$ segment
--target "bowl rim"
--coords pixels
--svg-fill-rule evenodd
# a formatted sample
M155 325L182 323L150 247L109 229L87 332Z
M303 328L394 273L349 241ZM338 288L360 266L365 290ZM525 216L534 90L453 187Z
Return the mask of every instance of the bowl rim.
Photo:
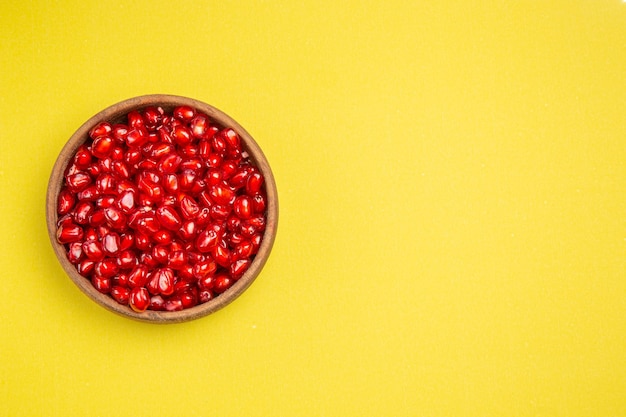
M150 94L130 98L111 105L97 113L81 125L70 137L61 150L53 166L48 182L46 198L46 220L49 238L56 256L65 272L78 288L91 299L104 308L119 315L138 321L163 324L184 322L201 318L224 308L241 295L254 281L260 273L268 259L276 238L278 219L278 198L275 179L267 158L254 138L235 120L220 109L199 100L183 96L166 94ZM75 266L68 261L65 247L56 240L57 223L58 219L57 206L58 196L63 184L66 167L78 147L88 140L88 131L100 121L118 122L132 110L145 108L150 106L161 107L168 111L179 105L188 105L207 115L221 126L233 128L239 135L243 146L252 161L264 175L264 185L267 195L266 226L259 249L247 271L228 290L209 301L191 308L173 312L147 310L141 313L136 312L129 307L118 303L109 295L98 292L88 279L79 274Z

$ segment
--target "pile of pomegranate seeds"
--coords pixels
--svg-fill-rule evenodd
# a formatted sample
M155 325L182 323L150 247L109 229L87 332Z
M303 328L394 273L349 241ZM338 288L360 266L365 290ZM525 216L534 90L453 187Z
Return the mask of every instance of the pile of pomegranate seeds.
M158 106L129 112L125 124L99 123L91 129L87 142L79 147L67 167L58 200L57 240L66 247L68 259L96 289L138 312L148 310L177 311L207 302L227 290L249 267L260 246L266 223L266 196L261 172L249 159L236 132L231 128L218 125L206 115L189 106L181 106L168 113Z

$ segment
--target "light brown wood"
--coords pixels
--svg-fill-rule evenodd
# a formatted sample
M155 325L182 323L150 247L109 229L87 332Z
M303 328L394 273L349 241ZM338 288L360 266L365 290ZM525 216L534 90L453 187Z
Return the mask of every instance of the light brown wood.
M217 311L231 303L249 287L260 273L269 256L276 237L278 218L278 199L275 181L271 168L260 147L249 133L236 121L215 107L194 99L179 96L158 94L135 97L110 106L89 119L72 135L61 151L54 166L48 183L46 205L46 218L49 236L56 255L66 273L82 292L101 306L117 314L139 321L155 323L176 323L196 319ZM56 240L57 220L57 199L64 180L63 174L69 161L73 156L77 148L87 140L89 130L100 121L108 121L112 123L122 122L128 112L150 106L160 106L167 112L180 105L188 105L205 113L220 125L232 127L240 136L244 148L265 177L264 186L267 193L267 213L266 228L260 248L250 267L238 281L224 293L206 303L182 311L170 312L147 311L143 313L137 313L127 306L121 305L110 297L97 291L85 277L81 276L67 258L65 248Z

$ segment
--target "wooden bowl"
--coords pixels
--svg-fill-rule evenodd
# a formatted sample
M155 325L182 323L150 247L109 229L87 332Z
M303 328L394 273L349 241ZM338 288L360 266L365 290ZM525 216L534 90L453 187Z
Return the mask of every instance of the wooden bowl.
M224 307L230 303L245 291L260 273L268 258L276 236L278 216L278 202L275 181L267 160L257 143L245 129L229 116L212 106L194 99L178 96L157 94L137 97L120 102L105 109L88 120L72 135L61 151L55 163L50 177L47 191L46 216L49 237L58 260L70 279L92 300L109 310L122 316L144 322L161 323L174 323L187 321L203 317ZM93 126L102 121L113 123L125 122L125 117L131 110L140 109L150 106L160 106L167 112L180 105L188 105L206 114L221 126L233 128L240 136L243 148L249 155L250 160L257 166L264 176L264 185L267 196L266 227L260 247L249 268L228 290L207 302L188 309L173 312L148 310L141 313L136 312L129 307L118 303L111 297L96 290L88 279L80 275L75 266L70 263L64 246L57 241L56 236L58 216L57 211L57 200L64 181L64 171L78 147L88 139L88 133Z

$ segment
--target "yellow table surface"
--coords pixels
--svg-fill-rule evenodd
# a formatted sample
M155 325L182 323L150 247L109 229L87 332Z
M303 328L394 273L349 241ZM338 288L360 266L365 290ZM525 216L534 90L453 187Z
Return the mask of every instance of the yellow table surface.
M0 416L296 416L626 416L626 3L617 0L372 2L101 1L4 1L0 7L0 295ZM44 204L47 181L56 156L67 139L87 118L117 101L153 92L191 96L220 108L244 125L263 148L273 168L280 196L279 233L270 259L254 285L227 309L191 323L157 326L118 317L87 299L64 274L52 251L45 227Z

